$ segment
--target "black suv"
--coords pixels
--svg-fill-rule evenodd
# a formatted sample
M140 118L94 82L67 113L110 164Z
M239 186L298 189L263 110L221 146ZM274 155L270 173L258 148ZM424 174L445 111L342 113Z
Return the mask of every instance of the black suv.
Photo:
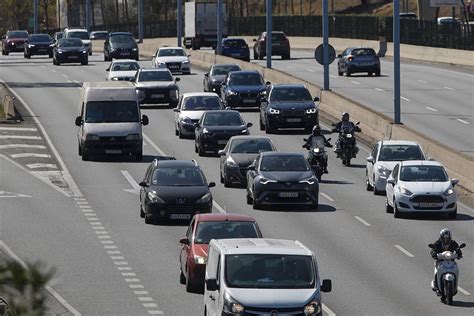
M113 59L132 59L139 60L139 49L134 37L131 33L127 32L111 32L107 38L104 43L104 61L110 61Z
M147 170L144 178L140 184L140 216L145 219L145 223L150 224L155 221L170 220L190 220L196 213L211 213L213 200L209 188L214 187L216 183L212 182L208 183L201 169L198 165L196 161L174 160L159 160L155 159L150 165Z
M307 88L301 84L279 84L270 86L266 93L266 98L262 98L260 109L260 129L265 130L267 134L275 132L279 128L303 128L309 132L315 124L319 124L318 110L315 102L319 101L318 96L313 99Z
M265 83L261 74L257 71L230 71L227 75L221 86L221 96L223 99L226 106L231 108L242 107L259 107L262 94L266 89L269 82Z
M53 47L52 40L48 34L30 34L28 38L24 45L24 57L28 59L34 55L48 55L50 59L53 57Z

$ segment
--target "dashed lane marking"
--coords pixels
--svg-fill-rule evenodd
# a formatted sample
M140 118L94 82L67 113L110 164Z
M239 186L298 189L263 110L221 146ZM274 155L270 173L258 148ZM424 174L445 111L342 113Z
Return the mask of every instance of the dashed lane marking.
M5 145L0 145L0 149L5 149L18 148L22 148L39 149L46 149L46 146L42 145L38 145L20 144L9 144Z
M227 213L226 212L226 210L220 206L217 202L213 201L213 205L216 209L218 211L223 214Z
M352 80L351 82L357 85L360 85L360 82Z
M456 90L450 87L444 86L446 87L442 87L447 90L453 91Z
M37 132L37 129L35 128L28 128L12 127L0 127L0 131L22 131Z
M45 168L52 169L58 169L57 165L53 164L40 163L37 163L33 164L27 164L26 166L31 169Z
M156 303L143 303L143 306L147 308L154 308L158 307Z
M307 69L308 72L317 72L315 70L310 68L311 69Z
M336 78L338 77L334 75L330 75L331 78Z
M366 221L360 217L359 216L355 216L353 217L364 225L368 227L372 226L370 225L372 224L370 224Z
M138 300L144 302L149 302L153 301L153 298L151 297L138 297Z
M438 110L434 108L430 107L424 107L427 109L431 111L438 112Z
M471 124L469 122L462 119L457 118L456 120L464 124Z
M405 97L401 96L400 98L404 100L410 102L408 101L412 101L411 100Z
M418 82L426 84L427 82L428 81L422 80L417 80Z
M49 69L53 72L56 73L57 71L53 69Z
M33 136L15 135L0 135L0 139L17 139L34 140L41 140L41 137L39 136Z
M462 293L467 296L469 296L472 294L461 287L459 286L458 285L458 290Z
M12 158L32 158L30 157L39 158L51 158L51 155L47 154L29 153L22 153L20 154L13 154L9 156Z
M65 78L68 78L68 75L63 74L61 75Z
M386 91L380 88L374 88L375 90L381 92L383 92Z
M336 315L329 307L324 304L322 304L322 308L324 312L325 311L328 316L336 316Z
M322 192L320 194L325 198L330 201L333 202L335 201L332 197Z
M157 310L150 310L147 312L151 315L162 315L164 314L163 311Z
M399 245L394 245L395 247L396 248L406 255L407 256L411 258L415 257L415 256L405 249Z
M149 295L149 292L147 291L141 290L143 291L134 291L133 290L134 294L139 295Z

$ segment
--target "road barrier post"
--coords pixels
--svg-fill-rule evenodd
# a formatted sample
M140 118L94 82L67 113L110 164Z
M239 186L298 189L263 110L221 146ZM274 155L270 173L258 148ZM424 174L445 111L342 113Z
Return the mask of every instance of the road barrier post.
M217 3L217 47L216 45L217 50L217 54L220 55L222 54L222 47L223 27L223 17L222 8L223 8L222 4L222 0L218 0Z
M177 46L180 47L182 46L182 0L177 0L177 43L178 41Z

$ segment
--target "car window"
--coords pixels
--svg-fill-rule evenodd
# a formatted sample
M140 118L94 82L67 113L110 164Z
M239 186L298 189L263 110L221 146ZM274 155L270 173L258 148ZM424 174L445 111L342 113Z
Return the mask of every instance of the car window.
M226 46L234 48L245 48L247 45L245 41L241 39L228 39L223 42L223 46Z
M132 71L140 69L140 66L137 64L139 63L131 62L122 62L118 63L114 63L112 69L112 71Z
M297 155L268 155L263 157L260 167L260 171L309 171L310 169L308 164L306 160L303 156Z
M31 42L44 42L46 43L51 41L50 36L46 34L42 34L40 35L31 35L28 40Z
M73 47L82 47L83 45L82 40L74 38L63 38L59 40L58 46L62 48Z
M185 56L184 50L180 49L160 49L158 53L158 57L162 57L177 56Z
M371 155L371 158L372 156L375 162L377 159L378 146L380 145L376 144L373 147L372 151L370 155Z
M177 168L173 167L166 167L161 168L157 168L154 172L152 181L152 185L165 186L204 186L204 178L201 171L197 168L193 167L181 167Z
M93 101L87 103L86 107L85 120L86 123L102 123L135 122L139 122L139 116L137 103L133 101Z
M302 101L312 101L311 95L310 95L309 91L305 88L274 88L271 92L270 97L270 101L297 101L295 102Z
M67 35L68 38L78 38L82 40L88 40L89 38L89 33L86 31L71 31L73 32L68 32Z
M153 168L153 164L150 164L150 165L147 169L144 179L145 182L149 184L151 180L151 176Z
M209 222L199 222L196 231L194 243L199 244L207 244L213 239L245 238L259 238L256 226L254 222L247 222L227 221L223 222L211 221Z
M439 166L428 166L420 165L418 166L404 166L401 168L400 179L401 181L412 182L445 182L449 180L443 167Z
M181 109L184 110L192 111L213 110L221 109L222 106L220 100L218 96L191 96L193 97L188 97L184 99Z
M28 37L28 33L25 31L11 31L7 32L7 37L12 38L26 38Z
M264 85L263 80L260 74L254 73L243 73L245 74L239 73L235 73L230 76L229 83L231 85L245 85L249 86L254 85Z
M135 42L135 40L133 36L132 35L124 34L115 34L117 35L110 36L109 41L112 43L126 43Z
M374 56L376 55L374 50L370 48L359 48L357 49L353 49L351 53L351 55L358 56Z
M398 163L394 168L391 174L392 176L395 180L396 181L398 181L398 177L399 169L400 165Z
M231 71L239 71L242 69L237 65L218 65L220 66L215 66L213 67L211 75L215 76L220 75L226 75Z
M161 81L173 81L172 75L171 75L169 71L142 71L139 73L138 80L140 82Z
M272 151L274 150L270 140L266 139L234 139L231 143L230 153L254 154L268 151Z
M207 114L204 119L204 125L214 126L221 125L226 125L237 126L242 125L244 124L239 113L229 112L224 112L224 111L220 113L207 113Z
M416 160L424 160L424 157L418 145L383 145L381 148L378 161L395 161Z

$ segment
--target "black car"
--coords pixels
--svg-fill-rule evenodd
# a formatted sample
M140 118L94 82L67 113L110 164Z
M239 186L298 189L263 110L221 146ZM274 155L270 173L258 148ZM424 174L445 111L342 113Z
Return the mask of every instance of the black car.
M221 87L221 94L226 106L231 108L242 107L259 107L262 94L266 89L266 85L261 74L257 71L233 71L228 73Z
M211 213L213 199L209 188L214 187L216 183L212 182L208 183L201 169L195 161L173 160L160 160L155 159L150 165L147 170L144 178L140 184L140 216L145 219L145 223L150 224L155 221L170 220L190 220L196 213Z
M373 48L366 48L360 47L358 48L348 48L343 51L343 53L338 55L338 75L341 76L345 73L347 77L351 76L354 73L367 72L370 77L373 73L376 76L380 76L381 72L380 64L380 60Z
M81 65L88 65L88 54L87 50L83 45L82 40L77 38L61 38L58 42L53 49L53 65L59 65L62 63L81 63Z
M28 32L24 30L14 30L10 31L6 31L8 32L3 36L2 37L2 55L9 55L10 52L23 52L24 50L24 44L28 37Z
M246 123L242 118L239 112L231 110L214 110L204 112L199 122L195 124L195 152L202 156L207 152L210 151L217 153L219 149L223 149L232 136L241 135L248 135L249 133L248 128L252 126L252 123Z
M177 83L181 78L174 78L169 70L165 68L155 68L151 69L138 69L133 81L136 87L137 92L142 93L139 95L141 104L167 104L172 108L177 106L179 98L179 88Z
M105 40L108 36L109 33L106 31L94 31L90 33L90 39L93 40Z
M262 99L260 107L260 129L265 130L267 134L275 132L279 128L303 128L310 131L314 125L319 124L318 110L315 102L319 101L318 96L313 99L307 88L301 84L279 84L270 86L266 93L266 97Z
M303 205L318 208L319 183L303 154L299 153L263 152L256 159L248 168L247 179L247 204L253 204L253 209L257 209L264 205Z
M250 50L248 45L244 39L238 38L224 38L222 41L222 56L225 56L250 62Z
M28 38L24 45L24 57L28 59L34 55L48 55L51 59L53 56L53 46L51 38L48 34L30 34Z
M274 151L276 150L272 142L268 137L256 136L252 136L235 136L231 138L224 149L219 151L220 159L220 179L226 188L227 187L233 184L246 184L247 179L246 178L249 165L255 160L259 153L269 151Z
M242 71L241 67L237 64L215 64L210 67L208 72L204 74L203 85L205 92L214 92L220 95L221 91L221 86L227 75L231 71Z
M107 38L104 43L104 61L110 61L114 58L115 59L132 59L139 60L139 51L138 46L134 37L132 33L126 32L111 32Z

